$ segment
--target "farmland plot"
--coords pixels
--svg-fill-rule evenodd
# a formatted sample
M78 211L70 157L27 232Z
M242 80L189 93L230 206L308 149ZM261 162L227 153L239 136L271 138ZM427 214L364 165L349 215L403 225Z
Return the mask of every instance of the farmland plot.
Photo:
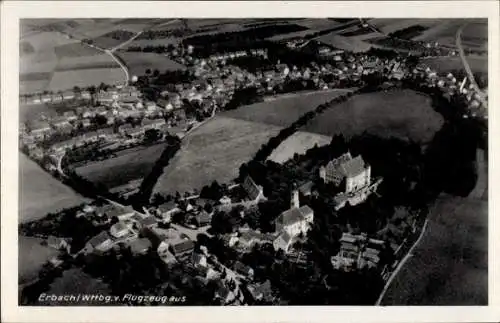
M363 52L369 50L371 47L371 45L357 38L353 37L346 37L338 35L332 32L332 33L321 36L315 39L318 41L336 48L341 49L348 51L355 52Z
M158 54L154 53L130 52L121 52L117 54L123 61L129 70L129 75L144 75L147 68L148 69L152 70L157 69L161 72L169 71L174 70L184 70L185 66L178 63L172 60L165 56Z
M355 96L349 100L329 109L306 125L302 130L330 136L341 134L348 138L365 132L384 137L394 136L406 140L411 140L423 144L428 143L443 124L443 119L441 115L433 110L431 106L431 100L426 96L410 90L396 90L398 91L368 93Z
M276 98L269 98L266 101L245 106L229 111L221 113L223 116L243 120L263 123L285 127L297 120L301 116L307 112L315 109L318 105L322 104L350 91L351 90L334 89L333 90L309 92L303 93L296 93L281 95Z
M56 71L64 71L75 70L86 69L113 68L119 68L119 66L109 55L100 53L102 54L89 56L69 57L60 58L56 67Z
M432 58L423 60L423 62L431 68L435 70L439 73L447 73L451 71L458 70L463 70L464 68L463 64L459 56L455 57L450 57ZM466 59L473 73L479 72L482 73L488 73L488 56L469 55Z
M63 90L77 86L81 88L87 87L93 85L98 85L102 82L111 85L115 85L124 82L126 76L124 72L121 68L88 68L90 69L78 70L73 70L59 71L55 72L49 85L49 88L54 91Z
M222 183L230 181L237 176L240 165L250 159L262 145L279 132L280 127L254 122L245 121L221 116L217 116L187 135L184 139L183 145L165 169L163 174L159 179L153 191L165 194L189 191L200 188L216 180Z
M76 172L92 182L104 184L108 189L128 183L129 181L144 177L149 174L155 163L161 155L165 147L164 143L151 146L135 148L119 152L117 157L112 158L97 162L92 162L86 165L76 168Z
M88 201L86 199L75 192L70 188L59 181L47 173L39 166L35 163L27 158L24 154L20 154L19 157L19 222L25 222L35 220L43 217L50 212L55 212L64 208L72 207Z

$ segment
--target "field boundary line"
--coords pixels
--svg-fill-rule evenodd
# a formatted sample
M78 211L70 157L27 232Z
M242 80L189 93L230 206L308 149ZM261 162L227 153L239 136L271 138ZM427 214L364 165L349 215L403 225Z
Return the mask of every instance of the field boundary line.
M426 219L419 237L399 264L395 270L391 275L389 279L385 285L376 303L375 302L375 306L380 306L381 302L392 282L402 268L406 262L412 255L412 253L417 245L418 245L422 238L426 229L428 223L428 219Z

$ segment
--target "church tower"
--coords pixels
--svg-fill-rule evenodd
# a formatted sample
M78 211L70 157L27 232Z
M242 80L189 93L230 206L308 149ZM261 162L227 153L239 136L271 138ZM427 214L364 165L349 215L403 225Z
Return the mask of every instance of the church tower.
M296 183L294 183L293 186L291 194L290 208L299 208L300 206L299 198L299 194Z

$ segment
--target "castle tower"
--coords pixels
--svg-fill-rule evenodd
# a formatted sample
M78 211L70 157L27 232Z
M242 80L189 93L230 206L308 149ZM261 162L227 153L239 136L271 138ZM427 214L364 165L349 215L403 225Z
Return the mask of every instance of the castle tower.
M295 184L294 182L293 187L291 194L290 208L299 208L300 206L299 198L299 194L296 183Z

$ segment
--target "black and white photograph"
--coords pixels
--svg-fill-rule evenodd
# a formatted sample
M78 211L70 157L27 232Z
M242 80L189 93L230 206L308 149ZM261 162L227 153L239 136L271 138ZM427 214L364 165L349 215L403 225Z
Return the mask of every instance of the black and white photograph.
M489 263L488 191L489 131L489 30L487 17L413 17L335 16L335 12L322 12L320 17L181 17L152 17L19 18L17 150L8 151L18 155L17 250L17 305L21 307L185 306L490 306Z

